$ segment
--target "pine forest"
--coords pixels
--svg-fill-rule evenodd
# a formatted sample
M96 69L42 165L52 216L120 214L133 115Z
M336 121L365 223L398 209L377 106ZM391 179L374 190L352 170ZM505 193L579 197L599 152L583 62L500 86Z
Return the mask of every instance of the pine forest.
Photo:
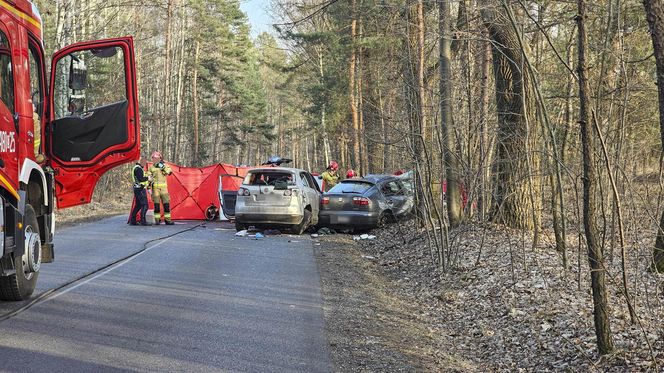
M132 35L136 46L142 148L146 155L158 148L169 161L189 167L220 163L259 165L272 155L293 158L293 166L321 174L332 160L338 162L343 173L350 168L363 175L412 171L416 216L394 228L384 246L371 246L385 263L421 274L410 290L442 318L447 332L458 336L433 347L441 360L444 349L469 359L458 371L566 370L659 371L664 368L664 112L664 3L660 0L266 0L264 6L275 22L269 32L254 33L239 0L36 0L45 24L44 37L47 55L72 42ZM106 197L127 174L125 168L100 184ZM471 299L482 307L471 309L462 305ZM445 369L432 363L425 370Z

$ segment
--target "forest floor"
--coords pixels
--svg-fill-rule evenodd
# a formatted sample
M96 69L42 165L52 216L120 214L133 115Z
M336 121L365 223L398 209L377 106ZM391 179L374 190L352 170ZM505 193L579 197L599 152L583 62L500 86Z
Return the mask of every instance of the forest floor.
M616 352L603 358L597 357L587 255L574 239L568 250L569 262L567 270L563 269L560 254L553 248L551 232L545 231L539 245L532 247L532 237L521 232L491 225L461 227L450 232L451 247L456 249L453 269L444 273L434 262L424 233L415 231L411 221L372 232L376 240L355 241L348 235L321 236L315 250L321 274L326 324L332 357L338 371L591 371L662 371L664 364L664 277L646 271L650 242L632 242L628 251L630 289L637 308L638 323L632 326L624 298L620 278L620 252L617 248L608 268L611 326Z

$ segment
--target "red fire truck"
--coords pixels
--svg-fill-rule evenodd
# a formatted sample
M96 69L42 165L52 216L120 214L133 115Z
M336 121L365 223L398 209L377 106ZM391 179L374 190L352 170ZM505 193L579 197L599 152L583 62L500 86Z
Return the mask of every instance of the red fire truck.
M114 167L138 159L140 151L140 136L133 40L129 37L78 43L64 48L53 55L48 78L44 54L42 23L38 8L28 0L0 0L0 224L1 228L0 247L0 300L24 300L33 293L42 263L53 262L54 207L63 208L90 202L95 186L102 174Z

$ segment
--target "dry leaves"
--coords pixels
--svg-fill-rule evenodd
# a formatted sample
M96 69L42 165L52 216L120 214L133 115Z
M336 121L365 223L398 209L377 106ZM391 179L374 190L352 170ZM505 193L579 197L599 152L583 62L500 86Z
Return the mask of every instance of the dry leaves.
M357 242L364 257L372 257L371 261L407 297L414 299L430 324L438 349L472 362L478 371L584 371L598 369L604 371L654 371L655 367L645 335L649 340L658 369L664 369L664 298L662 286L663 276L647 272L647 242L629 252L630 262L635 266L631 270L630 283L643 331L638 325L631 324L620 286L619 260L615 259L608 267L612 329L617 353L600 359L596 352L587 258L584 248L575 243L568 246L569 268L563 269L560 256L548 241L533 249L531 238L522 232L491 225L462 227L451 232L452 241L460 250L459 267L445 274L435 265L424 234L413 229L412 222L378 231L376 240ZM481 247L481 257L476 262Z

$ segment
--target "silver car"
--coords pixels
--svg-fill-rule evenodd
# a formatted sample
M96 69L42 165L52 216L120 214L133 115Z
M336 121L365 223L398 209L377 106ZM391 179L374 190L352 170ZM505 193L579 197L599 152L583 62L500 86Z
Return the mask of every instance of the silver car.
M244 179L243 183L239 190L235 207L235 226L238 231L245 229L250 226L271 227L288 227L294 234L301 234L310 226L317 225L320 205L321 192L314 178L309 172L299 169L279 167L267 167L250 170Z

